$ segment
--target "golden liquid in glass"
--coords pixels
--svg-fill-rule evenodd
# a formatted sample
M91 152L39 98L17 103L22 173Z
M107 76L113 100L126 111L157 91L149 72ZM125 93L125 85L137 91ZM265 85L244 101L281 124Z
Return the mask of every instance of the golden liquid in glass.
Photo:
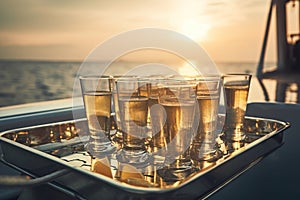
M184 101L180 102L176 99L174 102L170 101L162 103L161 104L164 108L166 112L166 121L164 127L163 127L165 135L167 136L167 142L172 143L171 147L174 152L180 155L184 154L190 144L193 133L192 129L192 125L194 118L194 113L195 105L194 101Z
M119 95L119 108L121 123L121 129L123 133L123 139L124 149L128 148L135 149L144 148L144 140L147 136L147 132L148 130L147 126L148 106L148 97L134 96L128 97L124 96L120 97Z
M248 94L249 90L249 85L248 81L231 81L233 82L229 82L224 85L226 98L226 112L225 129L241 129L243 125L245 113L246 111Z
M110 128L110 124L111 102L111 93L109 92L93 92L89 93L85 93L84 96L84 102L86 110L87 120L88 118L88 124L91 135L92 138L96 139L100 139L98 133L99 132L105 133L106 136L109 136Z
M197 97L197 100L199 108L199 118L198 133L212 133L215 131L217 123L217 118L219 102L219 96L211 96L207 95L209 96L201 96Z

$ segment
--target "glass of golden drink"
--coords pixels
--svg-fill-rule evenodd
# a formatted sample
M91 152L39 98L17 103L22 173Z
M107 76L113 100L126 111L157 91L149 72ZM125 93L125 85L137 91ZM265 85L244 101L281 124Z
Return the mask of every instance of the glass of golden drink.
M113 98L112 105L113 103L112 110L114 115L113 116L114 119L116 124L116 132L113 137L113 140L115 143L122 144L123 136L121 129L121 121L119 108L119 104L117 90L116 81L119 79L128 79L132 78L136 79L137 77L135 76L119 75L116 75L112 76L111 86L112 92L112 100Z
M166 152L165 155L164 168L160 172L163 179L176 179L180 180L183 179L193 172L193 168L192 161L189 154L189 149L194 133L193 128L193 124L196 106L195 83L184 79L181 80L177 79L168 79L159 85L158 92L158 101L161 108L161 118L157 118L162 121L154 124L161 127L157 127L154 129L159 130L159 137L164 136L167 144L164 148Z
M135 165L144 164L149 161L149 154L147 151L145 144L145 140L149 131L147 126L148 108L148 97L139 91L139 87L141 87L141 84L137 78L121 78L116 81L118 101L119 110L120 118L120 126L123 137L123 142L121 150L118 153L117 157L120 162L129 163Z
M87 147L88 151L94 156L100 157L105 156L114 152L116 148L112 143L110 138L111 118L110 119L111 111L111 96L110 77L106 76L99 76L101 77L93 76L80 76L80 82L83 98L85 110L86 115L90 134L90 138Z
M222 83L221 77L216 75L217 76L208 76L194 77L197 83L196 88L196 97L198 105L198 113L196 113L195 122L198 127L194 138L191 145L191 157L195 162L206 161L214 161L218 159L222 155L216 143L216 139L218 135L217 130L217 125L219 105L220 95L221 81Z
M223 136L226 140L231 141L243 141L245 138L245 132L243 127L244 125L244 119L247 106L247 102L250 85L251 75L247 74L227 74L222 77L224 90L225 94L225 104L226 112L225 123L223 131Z

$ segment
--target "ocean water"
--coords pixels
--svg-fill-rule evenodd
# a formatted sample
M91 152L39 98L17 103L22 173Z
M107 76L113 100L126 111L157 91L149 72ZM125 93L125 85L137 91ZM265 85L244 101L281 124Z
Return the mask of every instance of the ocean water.
M81 62L67 62L33 61L0 61L0 107L20 104L41 101L60 99L73 97L72 96L74 81L81 64ZM233 72L238 73L245 72L255 74L257 64L253 62L245 63L215 63L221 73L228 73ZM123 61L114 66L114 72L119 73L127 70L128 67L136 63L130 63Z

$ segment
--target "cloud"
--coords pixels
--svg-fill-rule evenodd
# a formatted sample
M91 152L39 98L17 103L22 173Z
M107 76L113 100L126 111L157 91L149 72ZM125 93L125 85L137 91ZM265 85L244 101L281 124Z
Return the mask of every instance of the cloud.
M44 48L48 48L55 51L50 54L59 56L63 52L59 50L54 50L55 46L64 45L71 46L79 50L84 49L82 54L86 54L86 49L92 49L99 43L118 33L135 29L148 27L163 28L178 31L188 23L193 24L188 27L189 32L194 32L193 23L196 27L199 23L198 31L203 27L207 27L207 35L214 35L210 31L230 31L223 27L229 27L231 32L236 29L252 29L246 26L246 22L260 17L265 20L265 6L268 2L257 0L246 1L234 0L195 0L191 1L179 0L170 0L162 1L158 0L148 1L132 0L128 1L124 0L116 0L112 1L100 0L92 0L87 2L80 0L63 0L59 1L51 0L28 0L24 1L20 0L0 0L0 49L6 47L17 48L17 46L30 47L32 56L39 55L40 49ZM222 34L214 34L215 37L220 37L226 41L226 33ZM47 45L53 45L51 48ZM70 49L64 53L70 52ZM20 56L21 53L15 56ZM39 46L39 48L33 48Z

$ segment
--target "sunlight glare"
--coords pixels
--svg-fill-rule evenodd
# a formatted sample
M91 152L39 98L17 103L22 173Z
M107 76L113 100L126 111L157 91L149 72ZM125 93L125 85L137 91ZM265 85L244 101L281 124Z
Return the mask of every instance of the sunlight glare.
M182 23L179 28L179 31L183 34L195 41L198 42L204 41L208 39L208 32L210 28L209 24L202 23L198 22L195 20L190 19L188 20L183 20Z
M179 68L178 70L180 75L185 75L189 76L198 75L198 73L192 65L186 62L184 62Z

